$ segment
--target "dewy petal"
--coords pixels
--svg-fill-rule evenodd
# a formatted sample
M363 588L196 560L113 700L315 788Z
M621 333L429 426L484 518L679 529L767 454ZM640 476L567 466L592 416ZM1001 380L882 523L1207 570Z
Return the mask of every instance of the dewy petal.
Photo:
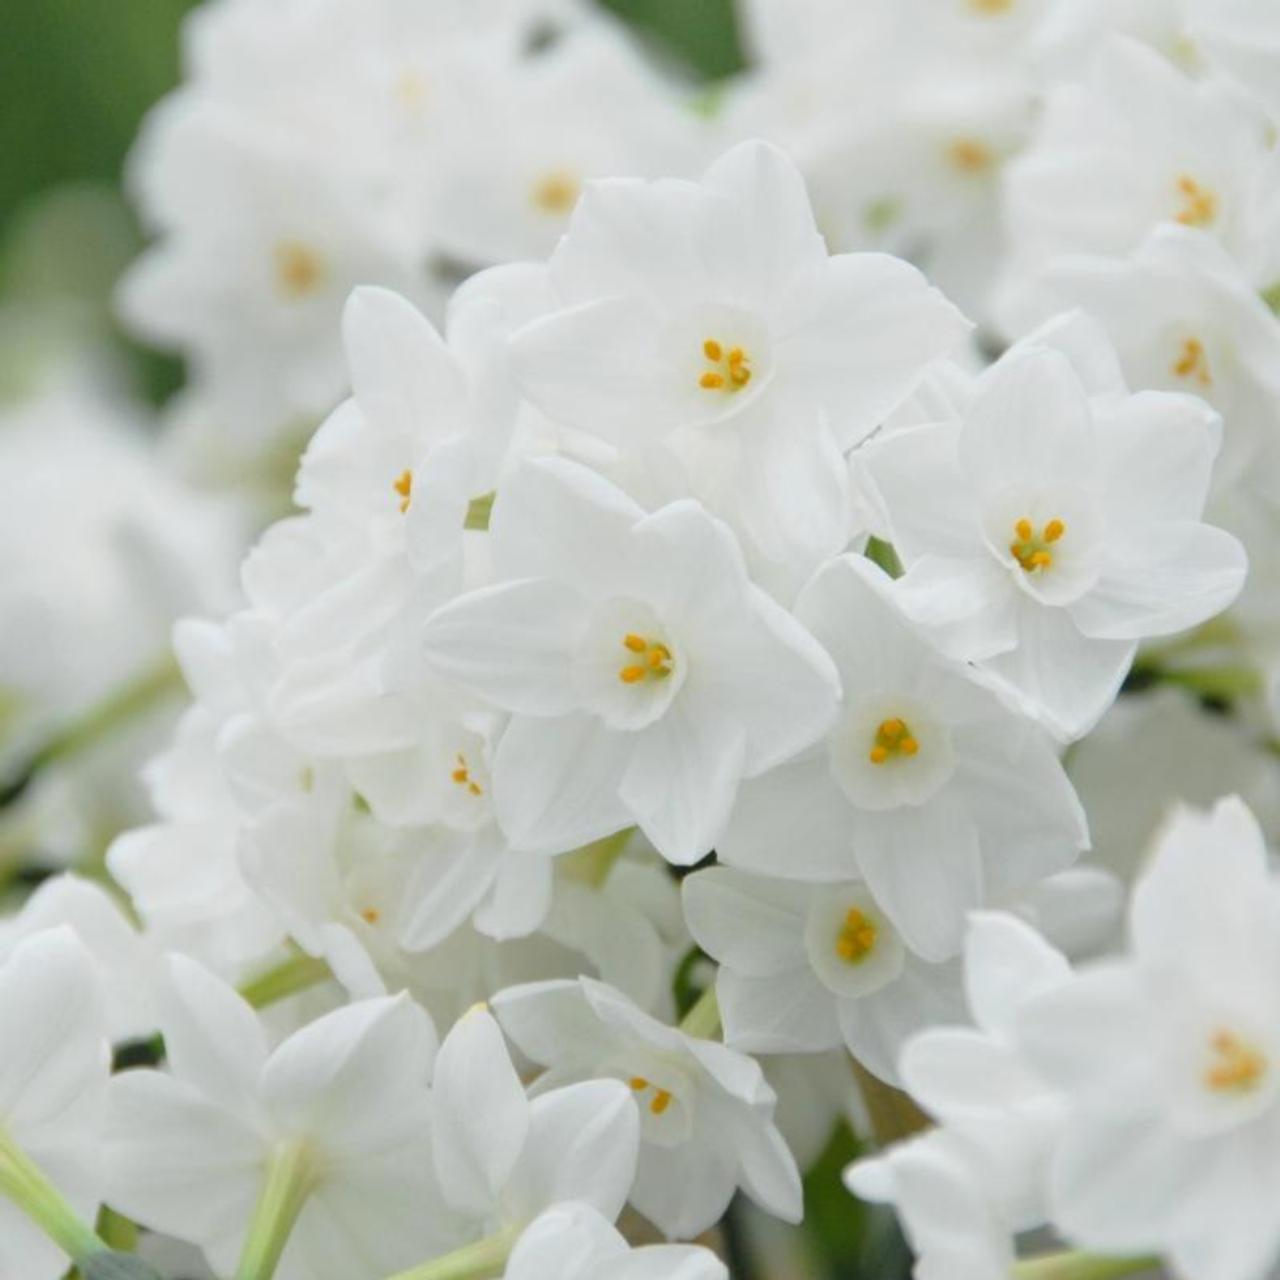
M733 720L731 707L719 705L714 716L695 706L687 695L677 699L662 718L637 735L622 781L618 794L633 818L663 857L675 865L691 865L712 849L725 826L743 773L747 743L743 728Z
M216 1104L249 1120L257 1115L261 1074L268 1056L266 1035L256 1013L230 986L194 961L175 953L169 957L168 982L159 990L160 1029L164 1035L168 1064L176 1077Z
M995 495L1016 487L1072 484L1092 489L1096 469L1095 432L1090 406L1077 374L1064 355L1045 349L1018 352L992 366L984 376L979 394L967 415L959 439L959 460L969 484L981 495Z
M733 288L732 299L767 312L785 304L788 285L821 269L827 260L826 246L816 226L803 176L786 153L770 143L754 140L741 143L719 157L705 173L702 186L725 198L727 215L704 220L699 246L717 284Z
M823 407L841 448L847 450L864 439L915 389L933 362L960 347L972 326L958 310L911 265L884 253L843 254L830 259L820 275L808 282L818 293L801 318L778 340L775 352L777 393Z
M530 1107L496 1021L486 1012L473 1010L463 1016L446 1037L437 1060L432 1097L433 1127L433 1156L440 1183L449 1202L456 1209L483 1219L492 1214L525 1146L530 1129Z
M574 709L577 699L572 678L573 651L589 614L586 599L573 589L548 579L501 583L469 593L436 611L424 626L422 637L425 654L433 667L498 706L529 716L560 716Z
M494 806L500 827L515 848L555 854L570 850L633 825L631 811L620 795L620 787L634 754L636 735L610 731L591 715L577 713L553 719L512 718L499 743L492 769Z
M983 901L983 871L977 833L972 824L951 803L934 802L918 807L905 807L864 816L855 852L860 869L874 895L912 950L930 961L944 960L960 950L967 913Z
M589 468L555 456L521 462L504 481L492 512L490 528L495 563L506 578L549 578L574 584L595 599L615 594L628 577L634 525L645 515L642 509L618 488Z
M1187 522L1156 524L1129 535L1107 555L1101 576L1091 590L1067 608L1083 634L1103 640L1131 640L1172 634L1202 623L1232 604L1243 586L1248 566L1244 548L1232 535L1209 525Z
M768 877L751 875L728 867L714 867L687 877L682 884L682 898L686 921L695 941L724 967L757 978L808 966L803 937L810 893L807 887Z
M407 300L385 287L361 286L352 293L343 312L343 333L355 398L366 418L380 429L402 432L406 439L428 443L463 430L466 389L461 371L432 324Z
M572 1200L588 1204L610 1220L616 1219L627 1199L635 1173L640 1139L639 1114L630 1088L619 1080L592 1080L547 1092L531 1101L528 1138L515 1175L513 1191L524 1213L535 1214L556 1203Z

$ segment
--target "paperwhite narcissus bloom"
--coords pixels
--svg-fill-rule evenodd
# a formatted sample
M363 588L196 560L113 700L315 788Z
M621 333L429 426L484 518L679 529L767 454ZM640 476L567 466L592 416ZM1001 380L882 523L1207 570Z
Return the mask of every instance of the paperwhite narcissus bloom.
M1067 1237L1087 1248L1121 1254L1163 1253L1188 1280L1259 1280L1270 1273L1280 1249L1280 1225L1272 1194L1280 1179L1280 1040L1275 1013L1280 1004L1280 882L1269 872L1263 835L1245 805L1235 798L1222 801L1208 814L1185 810L1173 817L1131 902L1131 955L1081 972L1070 984L1032 1004L1020 1015L1023 1041L1040 1072L1068 1095L1066 1124L1052 1168L1051 1199L1054 1221Z
M548 1208L565 1201L579 1202L611 1222L622 1212L635 1175L640 1126L636 1104L627 1085L616 1079L586 1080L527 1097L497 1024L488 1013L475 1008L461 1017L444 1041L436 1065L432 1096L434 1166L459 1242L522 1231Z
M553 1207L534 1221L517 1242L503 1274L503 1280L636 1280L727 1280L728 1272L723 1262L708 1250L691 1246L653 1245L632 1249L618 1231L587 1204L569 1203Z
M910 1092L936 1119L940 1128L848 1167L844 1177L851 1191L872 1201L894 1203L919 1258L915 1274L923 1280L962 1275L967 1280L1004 1280L1014 1259L1013 1234L1042 1224L1046 1217L1046 1171L1062 1127L1064 1110L1061 1098L1028 1063L1017 1033L1016 1017L1039 997L1062 986L1071 974L1065 959L1028 927L1007 914L975 914L966 942L965 987L977 1028L933 1028L910 1040L902 1055L901 1073Z
M1158 223L1172 222L1201 229L1223 243L1247 277L1264 287L1274 263L1274 206L1280 172L1274 162L1265 117L1217 81L1194 81L1152 50L1128 39L1112 38L1101 50L1085 83L1067 82L1051 92L1035 142L1008 170L1006 211L1011 240L1007 279L1038 271L1057 255L1072 253L1124 254L1135 248Z
M738 1186L769 1212L790 1221L799 1221L802 1211L800 1176L772 1118L776 1097L753 1060L716 1042L692 1037L649 1016L612 988L584 977L580 980L533 983L500 991L490 1002L504 1030L522 1052L548 1069L538 1086L541 1090L571 1081L604 1077L625 1081L634 1093L641 1115L641 1154L630 1203L670 1238L693 1238L720 1219Z
M957 657L982 663L1018 691L1058 735L1081 737L1112 702L1141 638L1171 634L1202 622L1232 603L1245 578L1245 551L1231 535L1200 522L1218 443L1217 416L1193 397L1158 392L1090 397L1068 358L1049 349L1017 350L988 370L962 420L899 431L867 446L858 457L884 505L890 535L907 571L897 588L899 601Z
M604 479L576 464L547 460L522 466L501 489L491 523L495 565L503 582L459 598L433 615L423 632L427 655L439 670L513 714L494 755L491 774L498 823L515 846L555 854L637 823L665 858L680 865L695 861L715 845L741 778L759 773L815 740L834 714L837 684L830 661L804 629L748 579L737 544L728 530L694 502L680 501L648 515Z
M589 184L548 269L556 309L512 335L512 360L524 395L558 424L600 437L629 458L653 454L660 445L684 460L693 493L752 537L768 560L800 559L807 575L820 557L842 551L852 531L846 491L835 458L869 433L912 390L932 362L960 345L969 327L957 310L905 262L878 253L828 257L799 172L781 151L759 142L742 144L719 159L699 184L670 180L649 184L614 179Z
M695 941L720 963L716 986L726 1044L749 1053L819 1052L843 1044L868 1070L897 1084L896 1060L906 1037L930 1024L960 1020L964 1015L958 963L931 965L911 954L864 884L802 885L725 868L714 868L691 875L682 884L684 906Z
M1034 723L1014 713L962 666L940 653L895 605L890 579L868 560L850 555L833 562L812 581L797 603L797 615L834 658L845 690L841 716L825 740L744 785L717 851L727 863L760 873L828 884L864 879L875 901L909 948L927 960L939 961L958 953L968 910L1009 897L1069 864L1088 842L1084 816L1046 736Z
M38 933L21 942L0 967L0 1161L8 1167L11 1147L34 1164L57 1189L82 1222L92 1222L107 1186L101 1162L103 1114L111 1057L92 958L68 928ZM0 1194L0 1274L31 1280L56 1280L67 1272L68 1258L6 1195Z
M428 1085L437 1042L429 1017L404 996L357 1002L314 1021L269 1052L264 1030L252 1009L228 987L190 960L171 958L168 989L160 997L168 1070L127 1072L112 1081L107 1156L112 1204L138 1222L199 1245L219 1275L233 1270L265 1179L286 1167L297 1180L292 1190L307 1196L283 1257L284 1274L307 1280L348 1280L355 1275L389 1275L441 1250L443 1220L430 1168L430 1111Z
M1019 332L1071 307L1082 307L1102 324L1118 354L1126 382L1135 389L1182 391L1201 397L1217 409L1224 421L1223 448L1214 470L1214 492L1229 494L1241 482L1272 495L1280 494L1280 463L1275 444L1280 426L1280 323L1245 279L1225 249L1202 230L1166 223L1153 232L1131 257L1121 259L1080 255L1058 257L1039 276L1024 281L1005 307L1005 320Z

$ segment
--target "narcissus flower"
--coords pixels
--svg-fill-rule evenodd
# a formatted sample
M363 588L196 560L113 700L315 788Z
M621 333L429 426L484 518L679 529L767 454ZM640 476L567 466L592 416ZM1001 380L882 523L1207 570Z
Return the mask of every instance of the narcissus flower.
M706 853L718 838L740 781L774 765L820 736L834 714L837 684L831 662L805 630L749 580L733 534L693 501L678 501L648 516L621 492L586 468L553 459L524 465L503 487L491 520L495 564L505 580L457 599L435 613L423 631L427 655L438 670L513 714L494 755L491 773L497 822L515 846L556 854L637 823L667 860L687 865Z

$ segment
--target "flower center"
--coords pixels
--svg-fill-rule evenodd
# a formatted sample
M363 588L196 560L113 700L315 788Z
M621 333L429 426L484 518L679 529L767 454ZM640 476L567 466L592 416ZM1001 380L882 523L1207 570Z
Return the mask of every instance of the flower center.
M542 176L534 184L531 191L531 200L536 208L547 214L561 216L569 214L576 204L581 191L581 184L577 177L565 171L553 171Z
M654 1116L660 1116L667 1111L674 1097L669 1091L659 1088L642 1076L630 1077L629 1084L632 1090L637 1093L645 1093L652 1091L653 1095L648 1102L648 1109Z
M413 474L411 470L405 469L393 483L392 488L399 496L399 510L402 515L410 508L412 498Z
M1208 227L1215 221L1218 211L1218 200L1215 193L1188 175L1181 175L1177 180L1176 186L1182 206L1175 215L1176 221L1187 226L1202 228Z
M1204 388L1213 385L1206 353L1202 342L1195 338L1189 338L1184 341L1179 355L1172 367L1172 371L1175 375L1185 379L1192 379Z
M1010 545L1010 553L1026 573L1035 573L1051 567L1054 559L1052 548L1062 537L1067 528L1061 519L1054 518L1045 523L1038 532L1030 520L1024 516L1016 522L1014 529L1016 537Z
M835 941L835 952L846 964L855 965L864 961L874 950L878 935L877 927L859 908L853 907L848 910Z
M1016 0L969 0L970 7L978 13L986 15L995 15L1011 11L1015 4Z
M364 921L370 925L377 925L381 919L381 913L379 909L373 906L369 906L362 909L359 914Z
M1259 1085L1267 1069L1266 1059L1257 1049L1230 1031L1221 1030L1214 1033L1210 1040L1212 1063L1205 1071L1203 1079L1208 1088L1217 1092L1241 1093L1251 1091Z
M978 175L989 171L994 167L996 157L991 148L979 139L964 137L953 139L947 149L947 158L952 167L965 175Z
M306 243L293 240L285 240L277 243L273 249L277 287L280 293L289 300L298 300L315 291L322 284L325 274L325 263L320 254Z
M670 650L664 643L633 633L628 633L623 638L622 643L628 655L623 666L619 670L619 678L623 683L634 684L651 679L661 679L669 676L673 669L673 658Z
M699 379L699 386L706 390L735 393L747 385L752 378L751 358L742 346L725 347L718 339L708 338L703 343L703 354L708 366Z
M919 744L905 721L901 718L893 717L879 722L868 757L873 765L883 765L892 757L913 757L918 753Z
M452 781L457 785L464 788L472 795L477 797L483 794L483 789L474 779L471 775L468 763L464 754L460 752L456 754L456 765L451 774Z

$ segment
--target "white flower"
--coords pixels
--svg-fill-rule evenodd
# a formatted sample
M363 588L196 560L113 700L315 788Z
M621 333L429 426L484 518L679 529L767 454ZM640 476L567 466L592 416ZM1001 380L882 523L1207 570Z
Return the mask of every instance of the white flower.
M728 1273L724 1264L707 1249L675 1245L653 1245L632 1249L614 1227L587 1204L567 1203L548 1210L532 1223L517 1242L504 1273L504 1280L596 1280L606 1275L609 1280L727 1280Z
M1004 1280L1014 1259L1013 1234L1042 1224L1046 1217L1046 1172L1064 1121L1061 1098L1028 1063L1017 1033L1016 1018L1040 997L1061 987L1071 975L1067 962L1030 928L1006 914L982 913L975 916L966 942L965 987L977 1028L936 1028L923 1031L906 1045L900 1068L908 1090L936 1119L940 1128L848 1167L844 1179L855 1195L896 1204L918 1257L916 1276L923 1280L957 1275L969 1280Z
M229 988L193 962L173 956L160 1016L169 1069L127 1072L113 1080L108 1155L112 1204L138 1221L200 1246L219 1275L234 1269L264 1180L285 1168L294 1178L293 1192L307 1197L283 1256L288 1274L320 1280L350 1280L353 1275L388 1275L440 1250L442 1219L430 1169L428 1082L437 1042L428 1016L403 996L355 1003L312 1022L269 1053L265 1034L253 1010Z
M490 1002L505 1031L521 1051L548 1069L540 1089L571 1081L607 1077L627 1082L641 1107L641 1155L630 1202L670 1238L692 1238L719 1220L738 1186L770 1213L797 1222L802 1212L799 1172L772 1119L775 1097L754 1061L715 1042L691 1037L650 1017L614 989L587 978L527 984L498 993Z
M1040 1072L1069 1096L1066 1123L1052 1171L1052 1219L1068 1238L1089 1249L1126 1254L1160 1252L1189 1280L1258 1280L1271 1273L1280 1245L1274 1189L1280 1181L1280 911L1280 884L1269 871L1262 834L1242 802L1230 798L1206 814L1185 810L1172 819L1131 902L1131 956L1084 970L1067 986L1031 1004L1021 1015L1022 1039Z
M908 1035L928 1025L963 1018L959 964L930 965L913 956L863 884L803 885L720 867L690 875L683 883L684 909L696 942L721 964L715 981L727 1045L750 1053L815 1052L843 1045L870 1070L895 1084L897 1055Z
M828 256L799 173L781 151L762 143L747 143L727 152L698 184L671 180L648 184L610 179L589 184L548 270L556 309L512 335L513 366L526 396L555 422L602 438L627 456L651 454L660 444L676 452L690 473L692 491L750 536L768 560L796 558L809 570L819 557L841 551L851 533L847 496L836 458L866 435L911 391L931 363L963 340L968 323L913 267L884 254Z
M1122 259L1076 254L1055 258L1039 276L1022 281L1005 308L1005 319L1020 331L1070 307L1082 307L1101 323L1118 354L1126 383L1133 388L1184 391L1204 399L1218 410L1224 421L1223 449L1214 474L1214 491L1227 494L1242 482L1272 494L1280 493L1280 463L1274 439L1280 431L1280 323L1242 275L1239 267L1214 238L1194 227L1165 224L1157 228L1130 257Z
M895 605L889 578L863 557L849 556L833 562L814 579L798 601L797 614L834 657L845 690L841 716L826 740L744 786L717 851L729 864L771 875L824 883L864 879L875 901L911 950L933 962L958 953L968 910L1014 894L1068 865L1087 841L1084 816L1044 733L1012 711L959 664L939 653Z
M91 957L67 928L39 932L20 943L0 968L0 1163L10 1166L13 1147L55 1186L82 1222L92 1224L106 1187L101 1161L102 1123L111 1059ZM6 1195L0 1194L0 1274L31 1280L56 1280L68 1270L68 1258Z
M962 420L899 431L869 445L858 455L883 504L891 538L908 572L899 585L899 600L957 657L981 662L1016 689L1058 735L1077 738L1093 725L1113 699L1141 638L1181 631L1212 616L1236 598L1245 577L1245 553L1233 537L1200 521L1218 441L1218 419L1198 399L1168 392L1090 396L1069 359L1054 350L1033 347L1012 352L988 371Z
M474 1008L459 1020L444 1041L436 1065L432 1099L434 1165L442 1192L463 1241L520 1231L546 1210L564 1201L579 1202L611 1222L618 1216L629 1194L635 1174L640 1129L636 1105L627 1086L616 1079L589 1080L542 1092L529 1099L510 1059L501 1031L489 1013Z
M516 847L557 853L637 823L663 856L676 863L693 863L715 844L740 781L786 758L821 734L834 710L836 683L829 661L804 630L748 580L737 545L729 531L692 501L676 502L648 516L613 486L580 466L549 460L524 465L503 487L491 520L495 564L504 581L451 602L429 619L424 635L428 656L438 669L513 714L491 763L494 802L500 827Z
M1113 37L1100 49L1086 81L1060 84L1049 96L1036 140L1008 170L1006 211L1012 245L1008 265L1008 279L1039 269L1058 254L1083 252L1122 254L1134 249L1156 225L1166 221L1199 228L1221 241L1250 278L1267 285L1267 264L1274 261L1271 207L1280 173L1272 162L1265 118L1218 83L1193 81L1154 51L1131 40Z

